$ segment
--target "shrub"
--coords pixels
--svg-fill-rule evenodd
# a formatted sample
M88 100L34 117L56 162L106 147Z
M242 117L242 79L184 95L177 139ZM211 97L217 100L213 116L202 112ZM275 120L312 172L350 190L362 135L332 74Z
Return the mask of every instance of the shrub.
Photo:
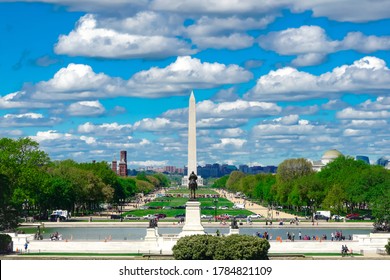
M213 259L217 260L263 260L268 259L268 251L270 247L269 243L267 240L256 237L243 235L231 235L226 237L222 237L205 235L194 235L180 238L177 243L173 248L173 254L175 259L186 260L209 260Z
M389 254L390 256L390 240L389 238L388 243L389 244L385 245L385 249L388 255Z
M0 252L8 252L9 250L9 246L12 241L12 239L9 235L5 234L0 234Z
M226 237L222 237L219 245L216 249L214 256L214 259L225 260L268 260L268 252L270 245L267 240L252 236L242 235L238 235L234 234Z
M184 260L212 260L215 249L219 240L217 237L208 235L193 235L191 236L186 236L179 239L176 244L173 248L173 254L175 259Z

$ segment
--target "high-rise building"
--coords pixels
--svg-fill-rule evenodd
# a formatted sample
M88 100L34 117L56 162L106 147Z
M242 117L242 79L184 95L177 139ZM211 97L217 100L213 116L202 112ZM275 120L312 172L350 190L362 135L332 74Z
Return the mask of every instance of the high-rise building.
M356 155L356 160L360 160L368 164L370 164L369 157L365 156L358 155L357 157Z
M389 162L389 157L384 156L380 158L377 160L377 165L386 166Z

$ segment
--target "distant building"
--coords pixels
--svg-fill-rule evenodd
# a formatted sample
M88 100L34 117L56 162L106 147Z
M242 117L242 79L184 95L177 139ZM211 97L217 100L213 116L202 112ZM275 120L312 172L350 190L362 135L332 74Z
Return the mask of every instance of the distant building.
M111 166L112 171L115 172L116 175L118 173L117 168L117 161L115 160L113 160Z
M126 176L128 175L127 170L127 151L122 150L121 152L120 150L120 154L119 171L119 176L127 177Z
M315 171L319 171L325 166L340 156L343 156L343 154L337 150L336 149L332 149L327 151L326 151L322 157L321 160L315 161L312 162L313 170Z
M358 160L362 161L368 164L370 164L369 157L365 156L357 155L355 159Z
M377 161L377 165L383 166L386 167L389 163L390 162L389 157L384 156L380 158Z

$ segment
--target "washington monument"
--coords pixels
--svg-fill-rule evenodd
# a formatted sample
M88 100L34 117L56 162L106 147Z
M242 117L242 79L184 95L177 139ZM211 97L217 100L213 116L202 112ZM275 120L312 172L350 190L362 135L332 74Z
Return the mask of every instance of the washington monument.
M189 106L188 113L189 111L188 120L188 158L187 171L187 175L183 177L182 182L182 186L188 186L188 181L189 176L193 171L197 175L197 155L196 132L196 107L195 96L192 90L189 100ZM202 187L203 184L203 178L197 176L197 184Z

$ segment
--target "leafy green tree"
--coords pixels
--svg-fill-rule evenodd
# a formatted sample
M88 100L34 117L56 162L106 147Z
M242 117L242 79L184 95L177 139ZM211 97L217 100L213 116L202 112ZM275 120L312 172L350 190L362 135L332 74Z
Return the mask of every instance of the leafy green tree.
M18 225L18 213L16 210L16 206L12 203L11 198L12 193L10 184L8 179L6 175L0 173L0 231L9 230L14 230Z
M288 183L298 178L314 173L312 168L312 164L307 160L303 158L298 158L296 159L289 159L285 160L278 166L276 179L277 178L277 183Z
M339 215L344 211L344 208L346 204L347 199L346 198L346 194L344 189L341 185L337 184L334 184L328 192L323 202L324 207L328 209L332 209L333 208L335 212Z
M248 175L246 176L241 178L238 185L238 191L243 193L247 195L247 196L251 198L253 195L253 191L258 183L258 177L254 175Z
M170 182L168 178L168 177L161 173L157 173L152 176L158 179L158 184L157 188L166 188L170 186Z
M154 187L151 183L147 181L141 180L136 179L135 181L136 183L136 187L137 193L142 193L147 194L151 192L154 188Z
M123 194L124 198L129 198L133 196L136 192L136 182L133 178L125 177L118 177L118 182L120 186L120 187L123 191L124 195Z
M45 166L49 163L49 158L46 153L40 151L38 143L28 138L22 138L15 140L7 138L0 138L0 167L1 173L7 177L7 185L9 189L8 205L12 204L14 209L20 216L24 214L21 205L22 206L25 201L28 201L28 209L37 207L37 199L40 194L40 188L45 178Z
M222 177L215 180L211 187L214 188L218 188L225 189L226 187L227 182L229 178L229 175L226 175Z
M381 196L376 198L372 203L372 214L376 219L376 224L381 226L383 230L390 231L390 186L387 186L387 188L382 190L381 194L383 194Z
M371 167L362 161L357 161L351 157L340 156L325 166L318 174L319 177L324 185L326 193L328 194L330 190L337 191L336 193L342 194L345 201L345 205L348 206L351 212L360 204L362 204L366 202L364 179L366 172L370 172ZM328 204L332 199L328 198Z
M291 206L291 201L299 202L298 195L298 191L296 188L294 193L290 195L290 194L294 189L294 182L300 178L314 173L312 169L312 164L304 158L300 158L296 159L288 159L283 161L278 167L276 178L275 190L276 198L280 203L286 205L290 203Z
M234 192L239 191L240 184L240 180L247 175L240 171L233 171L230 175L228 181L227 179L226 185L227 189Z

